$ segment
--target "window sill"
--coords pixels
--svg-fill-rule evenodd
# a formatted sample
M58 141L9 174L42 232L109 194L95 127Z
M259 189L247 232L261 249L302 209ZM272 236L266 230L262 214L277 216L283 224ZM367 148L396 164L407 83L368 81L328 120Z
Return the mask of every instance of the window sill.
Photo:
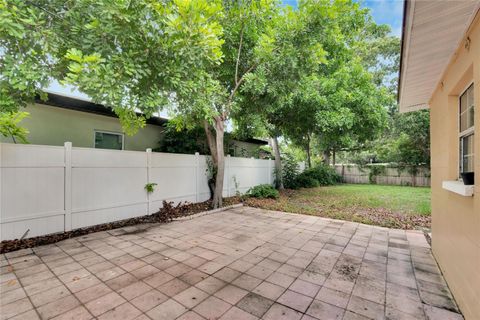
M464 185L462 181L443 181L442 184L442 188L451 192L461 195L461 196L470 197L474 195L474 185Z

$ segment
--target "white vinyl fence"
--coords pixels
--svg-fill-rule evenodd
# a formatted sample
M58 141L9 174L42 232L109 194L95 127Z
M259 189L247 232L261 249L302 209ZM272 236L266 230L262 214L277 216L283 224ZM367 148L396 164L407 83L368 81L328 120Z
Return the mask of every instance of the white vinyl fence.
M207 157L199 154L193 155L130 151L122 151L72 147L71 143L67 142L64 147L36 145L0 144L0 208L1 240L31 237L70 230L154 213L161 207L163 200L178 202L182 201L199 202L207 200L210 194L207 182ZM243 193L256 184L273 184L273 160L227 157L225 168L224 196L234 196L237 191ZM144 187L148 183L157 183L154 192L148 194Z

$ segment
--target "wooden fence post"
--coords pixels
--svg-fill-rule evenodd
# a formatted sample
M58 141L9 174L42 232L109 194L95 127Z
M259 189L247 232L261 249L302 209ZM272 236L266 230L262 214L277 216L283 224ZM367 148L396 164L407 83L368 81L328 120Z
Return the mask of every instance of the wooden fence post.
M64 231L72 231L72 220L71 216L72 212L72 142L64 142L65 156L64 187Z

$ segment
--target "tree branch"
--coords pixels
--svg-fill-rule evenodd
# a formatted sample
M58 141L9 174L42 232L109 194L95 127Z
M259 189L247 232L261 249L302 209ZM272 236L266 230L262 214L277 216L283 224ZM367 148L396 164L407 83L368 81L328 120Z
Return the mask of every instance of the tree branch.
M244 30L245 26L243 20L242 22L242 26L240 35L240 39L238 51L236 63L235 72L235 83L237 86L238 80L238 73L240 57L243 44L243 40Z
M250 68L246 70L246 71L236 83L234 88L232 90L230 95L228 99L228 104L230 104L235 94L238 90L240 86L243 82L245 79L245 75L247 74L257 67L257 64L253 64Z

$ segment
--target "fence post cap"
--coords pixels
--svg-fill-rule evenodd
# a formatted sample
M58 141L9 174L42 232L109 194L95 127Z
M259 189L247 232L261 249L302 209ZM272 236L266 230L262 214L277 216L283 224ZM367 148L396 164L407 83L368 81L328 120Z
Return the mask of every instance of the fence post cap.
M71 147L72 146L72 142L66 141L68 142L64 142L64 146L67 147L67 146Z

